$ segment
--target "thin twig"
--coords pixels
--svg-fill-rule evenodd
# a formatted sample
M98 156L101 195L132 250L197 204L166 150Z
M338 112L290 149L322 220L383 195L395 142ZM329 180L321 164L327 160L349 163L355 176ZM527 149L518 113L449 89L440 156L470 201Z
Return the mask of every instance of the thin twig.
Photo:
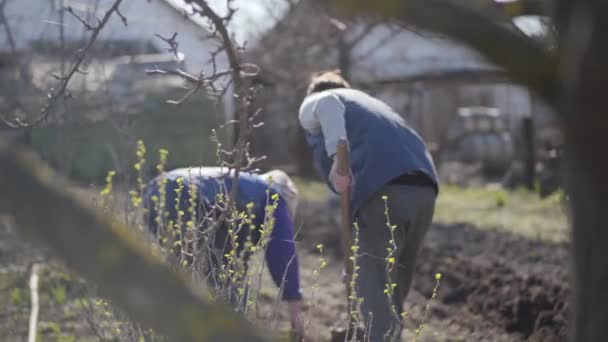
M175 31L171 38L166 38L162 36L159 34L155 34L155 35L169 45L169 48L167 48L167 51L172 53L175 57L178 61L179 60L178 49L179 44L177 40L176 40L178 33L176 32Z
M39 302L38 289L39 277L38 272L39 268L39 264L34 263L32 267L31 275L29 283L31 295L31 309L29 323L28 342L35 342L37 334L37 326L39 311Z
M181 98L177 100L167 100L167 103L177 105L179 105L183 103L201 88L200 85L197 86L191 89Z
M236 166L233 177L233 184L227 206L227 210L223 212L218 221L223 222L231 211L238 193L239 186L238 179L240 171L240 166L243 162L245 155L245 151L246 141L249 133L248 124L248 116L247 103L243 100L248 91L245 86L241 73L241 66L238 55L230 35L225 24L227 20L231 17L235 9L229 6L227 17L223 18L211 9L207 2L202 0L185 0L189 3L195 3L201 7L200 14L210 19L219 38L222 42L224 51L226 54L231 71L231 76L235 91L237 104L237 112L240 123L239 136L236 143L236 149L239 151L234 162Z
M65 6L65 10L78 20L81 24L85 27L86 31L92 31L96 28L95 27L91 25L84 19L81 16L74 12L73 8L71 6L67 6L66 8Z
M126 17L121 13L119 8L117 6L115 11L116 13L120 18L124 26L126 27L128 26L128 22Z
M197 84L201 82L200 78L184 71L179 69L175 70L159 69L148 69L150 70L146 70L146 73L150 75L173 75L178 76L194 84Z
M198 77L178 69L174 70L159 69L147 70L147 74L158 75L172 75L180 77L193 85L181 99L166 101L173 104L181 104L199 90L204 87L209 93L218 97L223 96L232 84L237 105L236 114L239 131L238 136L232 150L227 151L218 146L219 165L227 166L232 175L232 188L225 204L220 210L220 214L211 231L215 231L224 223L231 224L234 205L238 196L239 186L238 178L241 170L246 169L251 169L254 164L266 157L252 158L249 152L250 145L247 141L252 129L261 126L252 120L259 112L250 115L250 108L255 90L245 82L245 78L255 77L259 72L259 68L255 65L241 63L238 53L244 48L237 44L227 28L228 24L237 10L233 0L227 0L227 14L223 16L218 15L208 4L206 0L184 0L191 6L192 12L183 14L187 17L198 14L209 22L209 38L216 38L220 44L210 52L209 64L211 69L207 75L202 73ZM177 33L168 38L157 34L168 46L167 51L177 55ZM229 68L223 71L218 71L218 58L222 53L226 56ZM226 77L230 76L226 85L216 87L215 82ZM230 161L225 161L224 157L229 157Z

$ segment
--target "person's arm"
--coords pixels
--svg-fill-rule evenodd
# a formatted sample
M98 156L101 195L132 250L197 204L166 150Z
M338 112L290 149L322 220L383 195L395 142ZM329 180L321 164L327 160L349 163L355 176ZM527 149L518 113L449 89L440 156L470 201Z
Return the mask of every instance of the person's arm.
M283 300L300 300L302 296L299 285L299 267L298 260L293 239L293 225L288 208L284 199L280 198L275 213L275 222L266 251L266 261L273 280L278 287L284 285Z
M309 97L305 100L300 109L299 119L302 127L308 132L312 134L317 134L322 133L325 141L325 150L331 159L335 153L339 139L343 138L347 138L345 123L345 106L336 94L329 92L323 92Z
M336 164L333 160L340 139L347 139L345 120L345 106L336 94L329 92L323 92L307 97L300 108L299 118L301 126L306 130L309 135L323 135L325 144L325 150L329 159L327 162L333 162L328 176L324 174L330 182L332 190L342 194L351 184L352 175L348 175L344 176L339 174L336 169ZM326 158L322 156L315 155L315 158L323 162ZM315 149L316 154L320 152Z
M266 251L266 260L271 276L277 287L283 286L283 292L282 299L288 302L288 309L291 323L294 330L299 334L303 334L303 327L301 315L301 305L302 295L299 282L299 267L297 255L294 242L293 222L290 216L288 207L284 199L280 198L275 213L275 222Z

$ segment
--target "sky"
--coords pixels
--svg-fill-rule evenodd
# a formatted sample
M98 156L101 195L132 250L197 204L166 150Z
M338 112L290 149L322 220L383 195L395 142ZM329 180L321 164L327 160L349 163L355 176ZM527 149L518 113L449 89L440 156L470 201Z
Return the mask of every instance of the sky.
M239 42L245 40L250 41L254 41L265 31L273 27L276 22L284 13L287 8L286 0L234 0L238 9L233 22L229 29L234 32ZM226 0L209 0L209 4L219 13L226 13Z
M277 21L283 16L287 8L286 0L235 0L234 2L238 9L233 21L229 28L236 36L239 42L247 41L253 43L267 30L272 28ZM542 33L543 27L535 17L527 16L517 18L514 22L522 31L529 35L534 35ZM209 3L219 14L226 13L226 0L208 0ZM516 0L494 0L498 2L508 2ZM174 1L184 1L182 0L171 0Z

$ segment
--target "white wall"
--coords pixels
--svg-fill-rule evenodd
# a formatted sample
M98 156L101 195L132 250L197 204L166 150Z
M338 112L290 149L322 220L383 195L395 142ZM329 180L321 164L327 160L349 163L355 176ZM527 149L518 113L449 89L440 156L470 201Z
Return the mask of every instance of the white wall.
M162 0L129 0L122 3L120 7L121 12L127 17L128 24L126 28L115 14L101 33L99 39L123 39L148 40L163 49L166 45L154 35L158 33L163 36L171 36L174 32L178 32L179 49L186 55L186 63L189 71L197 72L203 69L208 71L209 53L213 47L211 41L204 41L205 30L184 17ZM18 48L26 48L33 41L41 39L48 40L59 40L59 10L62 0L13 0L8 3L5 11ZM101 18L114 0L63 0L64 6L70 6L83 17L88 17L92 22L94 17ZM88 36L79 22L68 13L65 13L64 26L66 39L80 39ZM2 35L0 39L0 50L7 51L9 46L6 36ZM225 61L220 57L220 67L225 67ZM99 2L98 8L94 5Z
M401 29L396 35L389 26L381 26L375 29L356 46L354 52L354 59L359 61L353 66L353 77L358 81L365 81L371 79L389 79L425 73L431 73L437 70L465 69L484 70L492 70L497 68L488 63L473 49L449 39L425 32L419 33Z
M455 70L477 70L490 71L499 69L486 61L479 53L465 45L450 39L426 32L401 31L396 34L387 26L380 26L359 43L354 50L354 63L351 74L355 82L366 82L431 74L435 72ZM550 111L540 105L532 105L530 93L526 87L513 84L476 84L444 85L437 83L428 86L421 82L416 85L412 84L395 84L383 88L377 95L407 117L412 125L429 137L439 136L458 106L477 105L487 105L497 107L510 118L511 129L515 132L519 132L522 117L529 115L533 110L538 122L543 124L551 119Z
M189 72L196 74L203 70L206 74L211 73L210 52L214 50L217 43L206 39L207 31L182 15L165 0L126 0L120 6L120 11L129 20L126 28L119 17L114 14L102 31L98 39L129 39L147 41L151 42L161 50L168 46L154 35L159 34L166 37L172 36L174 32L178 32L179 51L185 54L185 69ZM101 18L115 0L9 0L4 11L18 49L27 49L31 42L39 40L51 40L58 41L60 36L60 11L61 5L73 7L74 11L91 22L96 22L96 18ZM90 33L85 31L83 25L76 20L71 14L64 12L64 34L67 40L75 40L89 37ZM10 46L6 34L0 34L0 51L10 51ZM227 63L224 55L220 54L217 60L218 70L225 70ZM225 109L230 113L233 107L231 96L226 96Z

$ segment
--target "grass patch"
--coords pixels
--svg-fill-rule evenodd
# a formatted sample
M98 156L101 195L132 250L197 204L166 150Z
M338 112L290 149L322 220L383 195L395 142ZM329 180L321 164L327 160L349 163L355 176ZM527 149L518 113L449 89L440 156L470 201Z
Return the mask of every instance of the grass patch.
M558 193L543 199L536 194L527 190L507 191L499 187L478 187L462 188L454 186L443 185L437 203L434 221L444 223L470 223L482 229L498 229L510 232L530 238L539 239L555 242L563 242L568 240L568 220L565 207L561 201L561 194Z
M562 193L557 193L543 199L535 193L524 189L509 191L497 186L475 187L463 188L450 185L442 185L436 206L434 221L447 224L454 223L464 223L471 224L481 229L496 229L509 232L532 239L539 239L551 242L564 242L568 240L568 220L565 206L561 200ZM325 184L319 181L296 178L294 180L300 192L302 201L326 201L330 192Z

